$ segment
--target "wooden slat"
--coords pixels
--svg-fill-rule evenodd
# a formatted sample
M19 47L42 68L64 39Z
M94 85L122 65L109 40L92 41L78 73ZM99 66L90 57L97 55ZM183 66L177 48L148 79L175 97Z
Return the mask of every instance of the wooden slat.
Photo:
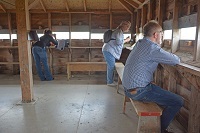
M0 62L0 64L19 64L19 62Z
M69 63L68 63L70 71L105 71L107 70L106 63L104 62L71 62Z
M160 116L162 115L162 111L161 109L157 104L153 103L144 103L137 101L136 101L132 99L130 99L132 104L133 105L135 109L137 114L140 116Z

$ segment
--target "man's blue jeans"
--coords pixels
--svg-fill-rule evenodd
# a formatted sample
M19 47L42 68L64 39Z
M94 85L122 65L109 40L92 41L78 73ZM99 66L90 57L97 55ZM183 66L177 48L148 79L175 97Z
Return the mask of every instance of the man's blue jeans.
M104 58L107 64L107 84L109 84L113 83L114 79L114 74L115 62L115 58L110 52L104 51L103 52Z
M167 129L167 128L172 120L173 120L175 116L179 111L182 106L183 106L184 102L182 97L169 91L165 90L160 87L150 83L150 84L145 87L140 88L136 88L137 92L137 93L132 95L132 94L125 89L125 95L135 100L146 102L152 102L156 103L162 107L163 109L162 115L161 118L161 130L163 130Z
M36 64L36 69L41 81L48 80L48 81L53 79L53 78L49 69L47 57L46 49L38 46L34 46L32 49L32 53ZM42 67L43 65L43 69Z

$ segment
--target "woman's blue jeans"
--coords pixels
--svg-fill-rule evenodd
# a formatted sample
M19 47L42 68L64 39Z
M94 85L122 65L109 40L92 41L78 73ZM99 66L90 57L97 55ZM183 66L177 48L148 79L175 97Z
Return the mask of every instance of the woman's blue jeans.
M36 64L36 69L41 81L48 80L52 80L53 78L49 69L47 56L46 49L38 46L34 46L32 49L32 53Z
M183 106L184 102L182 97L169 91L165 90L160 87L150 83L150 84L145 87L140 88L136 88L137 92L137 93L132 95L132 94L125 89L125 95L135 100L146 102L152 102L157 103L161 108L162 106L163 110L161 118L161 130L166 130L169 125L174 118L175 116L179 111L182 106Z
M114 74L115 62L115 58L110 52L104 51L103 52L104 58L107 64L107 84L109 84L113 83L114 79Z

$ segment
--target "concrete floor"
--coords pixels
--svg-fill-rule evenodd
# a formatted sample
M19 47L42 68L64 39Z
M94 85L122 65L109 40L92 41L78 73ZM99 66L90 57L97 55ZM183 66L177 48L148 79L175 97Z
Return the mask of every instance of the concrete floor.
M123 102L123 91L121 87L120 92L122 94L117 94L116 88L105 85L105 76L97 76L95 77L91 76L75 77L68 81L67 81L65 76L55 76L55 81L39 81L36 75L34 78L34 88L33 88L35 103L27 104L21 104L21 90L19 76L17 75L0 75L0 133L136 133L138 118L132 107L131 102L127 104L126 114L122 114ZM185 133L180 130L178 124L171 124L176 133Z

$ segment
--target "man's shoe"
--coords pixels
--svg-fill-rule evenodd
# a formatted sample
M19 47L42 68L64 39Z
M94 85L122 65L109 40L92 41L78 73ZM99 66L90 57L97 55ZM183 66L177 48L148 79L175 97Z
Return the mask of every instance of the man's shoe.
M162 131L162 133L174 133L174 132L166 130Z
M118 85L116 84L118 83L114 82L106 85L111 86L113 87Z

